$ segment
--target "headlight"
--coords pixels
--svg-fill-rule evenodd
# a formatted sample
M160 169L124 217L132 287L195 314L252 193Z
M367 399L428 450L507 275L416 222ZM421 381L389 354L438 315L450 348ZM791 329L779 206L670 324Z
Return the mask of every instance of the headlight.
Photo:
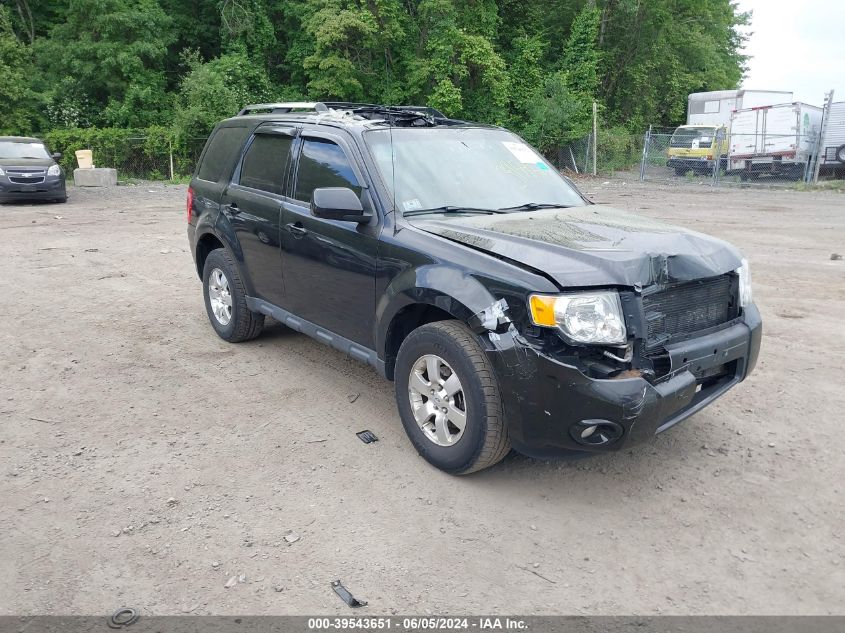
M58 164L54 164L48 168L47 173L48 176L59 176L61 173L60 167Z
M752 303L752 289L749 262L743 257L740 268L736 269L739 279L740 307L746 307Z
M533 324L544 327L557 327L569 342L584 344L624 345L627 341L627 334L619 294L615 291L597 291L560 295L531 295L529 299L531 317Z

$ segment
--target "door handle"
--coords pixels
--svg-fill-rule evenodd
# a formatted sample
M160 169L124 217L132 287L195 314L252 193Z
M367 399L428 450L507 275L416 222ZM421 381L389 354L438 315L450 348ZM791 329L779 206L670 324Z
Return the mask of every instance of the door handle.
M241 212L237 204L238 203L233 202L223 207L225 208L223 209L227 211L232 215L237 215Z
M308 232L300 222L286 224L285 228L296 237L300 237L305 236Z

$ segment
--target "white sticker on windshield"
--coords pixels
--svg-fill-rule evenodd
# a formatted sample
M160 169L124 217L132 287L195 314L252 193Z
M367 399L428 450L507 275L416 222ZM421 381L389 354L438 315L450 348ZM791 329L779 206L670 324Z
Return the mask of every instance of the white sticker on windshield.
M410 199L412 200L407 200L403 202L403 206L405 211L417 210L422 208L421 202L417 199Z
M526 145L518 142L501 142L521 163L534 164L538 162L538 158L534 152Z

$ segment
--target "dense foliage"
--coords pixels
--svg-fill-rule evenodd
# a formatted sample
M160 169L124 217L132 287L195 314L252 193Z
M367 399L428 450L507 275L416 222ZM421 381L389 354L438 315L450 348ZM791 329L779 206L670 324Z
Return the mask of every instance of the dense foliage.
M603 122L638 130L649 123L671 125L683 120L687 92L736 87L743 73L742 39L736 28L748 19L728 0L52 0L37 7L32 0L0 0L0 133L40 133L67 128L166 128L175 139L207 134L213 124L248 102L301 98L427 104L454 116L508 125L546 149L589 132L593 99L599 102Z

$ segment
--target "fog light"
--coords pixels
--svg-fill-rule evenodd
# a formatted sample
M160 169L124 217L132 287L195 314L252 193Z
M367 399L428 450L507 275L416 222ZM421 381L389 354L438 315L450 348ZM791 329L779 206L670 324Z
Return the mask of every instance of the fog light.
M585 446L598 447L605 447L615 442L622 437L624 430L619 424L606 420L589 419L581 421L570 428L570 434L576 442Z

